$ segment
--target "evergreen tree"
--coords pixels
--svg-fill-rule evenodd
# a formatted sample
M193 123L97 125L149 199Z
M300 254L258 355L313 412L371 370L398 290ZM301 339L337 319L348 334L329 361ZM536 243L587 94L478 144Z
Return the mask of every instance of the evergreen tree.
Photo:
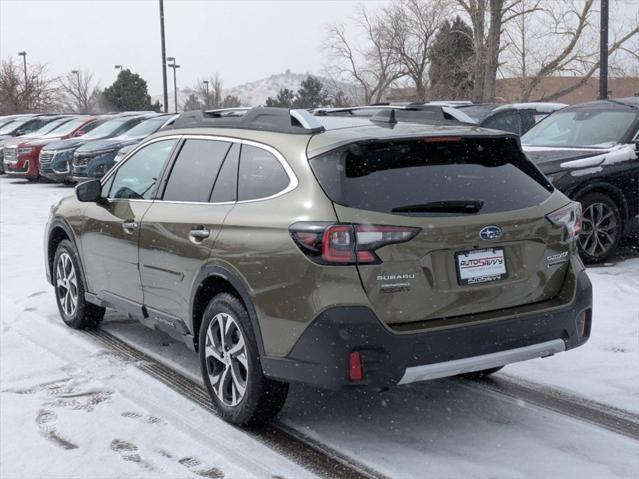
M471 96L473 88L473 68L474 50L472 40L473 36L472 30L458 15L452 24L447 20L442 24L435 38L429 53L430 63L429 76L431 84L431 98L442 99L466 99Z
M308 75L306 79L302 83L295 96L295 99L293 103L293 107L298 108L314 108L324 106L329 103L327 94L320 80L316 77L312 75Z
M241 105L241 101L239 97L232 95L228 95L223 99L222 104L222 108L233 108L240 107Z
M110 86L104 89L101 99L101 103L105 109L119 111L134 111L138 110L142 111L155 109L160 103L152 104L150 95L148 94L147 83L143 78L127 69L121 70L115 82Z
M333 96L330 101L331 105L336 108L343 107L348 107L352 106L351 100L342 90L338 90Z
M265 104L268 107L278 107L291 108L293 104L295 98L295 94L292 90L285 88L281 88L278 93L275 99L268 97Z
M202 104L195 93L191 93L185 102L183 106L183 111L200 110L201 110L203 106Z

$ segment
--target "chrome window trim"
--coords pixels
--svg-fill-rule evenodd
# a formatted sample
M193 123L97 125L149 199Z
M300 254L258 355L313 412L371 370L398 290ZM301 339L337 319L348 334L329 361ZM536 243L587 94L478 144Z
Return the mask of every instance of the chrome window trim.
M289 178L289 183L284 189L270 196L256 199L227 202L201 202L179 201L156 199L152 201L174 204L205 205L222 205L252 203L252 202L265 201L279 197L297 188L299 182L291 167L280 152L272 146L251 140L222 136L202 134L203 135L189 134L183 135L169 135L155 138L140 144L132 150L121 160L102 178L101 182L102 186L108 181L127 160L139 150L144 147L158 141L172 139L195 139L217 141L221 141L257 147L271 153L281 164ZM130 201L151 201L149 200L127 200Z
M151 199L137 199L117 198L106 198L107 202L112 203L124 201L131 202L152 203L155 201Z

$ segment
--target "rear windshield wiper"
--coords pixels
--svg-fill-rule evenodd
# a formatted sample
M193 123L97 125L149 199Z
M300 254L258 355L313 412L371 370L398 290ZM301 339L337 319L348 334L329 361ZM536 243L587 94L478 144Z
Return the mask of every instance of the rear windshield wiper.
M484 202L472 200L468 201L454 200L448 201L439 201L413 205L408 205L394 208L390 211L400 213L443 213L466 214L475 214L479 212L483 206Z

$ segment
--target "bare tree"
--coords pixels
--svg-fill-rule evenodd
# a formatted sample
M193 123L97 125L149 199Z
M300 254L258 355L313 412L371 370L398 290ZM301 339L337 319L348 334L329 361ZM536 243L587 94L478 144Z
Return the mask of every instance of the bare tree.
M61 105L64 110L83 114L90 113L96 110L99 98L101 93L98 86L93 84L93 75L89 72L81 71L70 72L65 76L59 79L59 88L61 96Z
M0 114L10 114L30 112L41 112L54 110L57 102L58 92L55 79L50 78L45 64L29 64L27 68L28 76L25 80L23 66L10 59L0 64Z
M507 70L520 78L520 99L526 101L532 99L549 101L558 99L582 86L599 70L598 39L599 17L595 9L598 4L593 0L571 0L560 2L548 0L537 0L535 10L521 15L518 22L513 23L505 32L508 43L506 50L510 58L514 57L520 59ZM615 64L616 54L626 53L626 57L637 58L637 53L625 47L639 36L639 12L636 18L624 27L621 21L612 41L609 45L609 54L611 58L611 70L620 71L619 64ZM575 82L557 91L536 93L544 78L551 76L569 76L575 76Z
M202 100L205 109L212 109L221 108L223 103L223 82L220 75L216 72L214 75L209 77L210 78L200 81L196 87L199 96Z
M361 92L362 99L364 103L378 102L382 100L388 89L395 81L404 75L399 58L395 50L389 47L389 43L386 35L388 31L381 17L373 17L363 6L355 19L356 25L359 30L355 36L364 40L363 46L354 42L347 34L344 24L333 24L328 27L327 34L324 45L329 54L331 62L327 69L327 73L335 79L350 81L356 83Z
M402 0L383 10L383 14L387 19L382 28L384 40L388 43L387 47L394 53L399 62L404 73L413 82L416 92L416 99L425 100L428 81L429 54L431 41L438 29L447 10L445 4L442 0Z
M495 98L496 79L501 49L502 31L508 23L525 14L535 10L534 6L523 9L517 7L521 5L523 0L454 0L467 15L473 30L473 41L475 54L474 77L474 83L472 99L476 102L491 101Z

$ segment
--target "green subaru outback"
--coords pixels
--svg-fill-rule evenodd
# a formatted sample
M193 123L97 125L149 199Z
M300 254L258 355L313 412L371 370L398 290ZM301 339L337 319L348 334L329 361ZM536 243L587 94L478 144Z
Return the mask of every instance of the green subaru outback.
M53 285L62 319L72 328L96 327L108 306L182 340L199 354L203 380L218 411L228 421L244 425L270 420L281 409L291 381L327 388L384 387L456 375L488 375L509 363L551 355L585 344L591 331L592 287L577 254L575 239L581 227L581 208L557 190L522 153L516 136L503 132L433 121L426 125L388 109L371 118L314 117L305 111L257 107L238 117L192 112L181 115L171 129L147 138L102 179L78 184L75 197L66 198L52 208L45 239L47 277Z

